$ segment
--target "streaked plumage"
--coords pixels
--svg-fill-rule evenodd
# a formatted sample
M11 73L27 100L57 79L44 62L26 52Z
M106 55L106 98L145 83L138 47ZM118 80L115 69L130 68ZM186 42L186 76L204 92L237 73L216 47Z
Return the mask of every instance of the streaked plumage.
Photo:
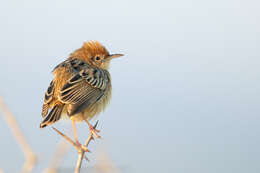
M92 118L103 110L105 109L111 97L111 78L108 71L110 60L116 57L123 56L120 54L116 54L110 55L106 49L106 48L96 41L89 41L91 42L84 43L82 47L71 54L68 59L61 63L53 69L54 78L51 82L45 94L42 110L42 115L44 119L40 125L41 128L54 123L59 120L62 116L64 114L69 116L71 120L76 121L88 120Z

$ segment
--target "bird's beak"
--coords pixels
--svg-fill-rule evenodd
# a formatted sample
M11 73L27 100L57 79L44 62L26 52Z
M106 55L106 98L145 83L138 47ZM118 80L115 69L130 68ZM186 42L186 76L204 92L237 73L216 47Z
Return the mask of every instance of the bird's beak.
M122 54L111 54L105 58L105 60L109 60L123 56L125 55Z

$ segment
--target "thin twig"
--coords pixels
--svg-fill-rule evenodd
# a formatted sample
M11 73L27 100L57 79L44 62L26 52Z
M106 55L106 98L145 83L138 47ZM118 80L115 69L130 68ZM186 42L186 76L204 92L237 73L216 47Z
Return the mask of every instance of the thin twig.
M82 149L82 151L78 153L78 158L75 169L75 173L79 173L80 172L82 161L85 153ZM85 140L85 145L83 146L87 147L92 139L93 140L94 140L93 133L90 133L90 134L86 141ZM98 124L98 120L93 127L95 130Z
M51 127L60 135L71 144L78 150L82 150L81 149L74 141L64 134L54 127Z
M9 110L2 97L0 97L0 109L2 110L2 114L4 119L8 125L15 139L20 146L25 156L26 160L24 164L21 172L23 173L27 173L31 172L36 163L36 156L32 149L26 140L18 124L10 110Z
M90 134L86 141L85 142L84 146L81 146L84 148L82 148L75 143L74 141L64 134L58 130L56 128L52 127L54 130L66 140L70 143L77 149L78 153L78 158L75 169L75 173L80 173L80 171L82 163L83 158L85 158L87 161L88 159L87 157L83 157L85 156L85 152L88 151L87 148L91 140L94 140L93 135L91 132ZM94 126L93 127L95 130L98 124L98 120Z

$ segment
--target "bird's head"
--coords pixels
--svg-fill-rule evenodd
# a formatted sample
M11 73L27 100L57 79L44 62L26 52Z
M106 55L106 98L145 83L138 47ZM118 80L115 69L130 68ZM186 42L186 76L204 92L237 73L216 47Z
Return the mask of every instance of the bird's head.
M109 67L110 62L113 58L117 58L118 57L123 56L123 54L109 54L109 53L104 46L97 41L87 41L89 42L85 42L81 48L73 52L70 56L70 58L75 58L80 59L86 62L91 65L107 70Z

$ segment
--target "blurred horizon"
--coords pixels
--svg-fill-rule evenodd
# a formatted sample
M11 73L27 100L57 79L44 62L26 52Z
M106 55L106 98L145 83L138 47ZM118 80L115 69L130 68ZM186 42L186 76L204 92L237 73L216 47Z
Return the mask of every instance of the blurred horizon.
M260 2L255 0L230 0L208 1L204 0L162 1L121 1L117 0L105 1L83 1L53 0L55 1L11 0L2 3L0 10L1 31L0 50L1 65L0 74L1 83L0 92L14 115L33 149L40 157L40 162L32 172L41 172L48 164L57 144L61 138L50 128L40 129L41 109L44 93L53 77L51 71L59 63L66 59L69 54L88 40L98 40L112 53L123 53L125 56L112 62L110 68L113 90L111 103L105 111L97 117L100 125L102 140L97 140L89 146L92 153L87 154L91 162L83 162L84 167L90 168L96 165L98 153L103 152L121 172L143 173L174 172L188 173L192 172L207 173L228 173L232 172L241 173L247 172L256 173L260 171L259 161L260 129L259 123L260 79L260 53L259 49L260 41ZM24 156L15 142L4 120L0 118L1 149L0 166L5 172L18 172L24 162ZM76 150L71 150L66 156L61 169L73 168L76 162L77 154ZM77 125L80 141L84 142L88 135L88 126L84 123ZM70 135L71 123L67 120L58 122L54 126L65 133Z

